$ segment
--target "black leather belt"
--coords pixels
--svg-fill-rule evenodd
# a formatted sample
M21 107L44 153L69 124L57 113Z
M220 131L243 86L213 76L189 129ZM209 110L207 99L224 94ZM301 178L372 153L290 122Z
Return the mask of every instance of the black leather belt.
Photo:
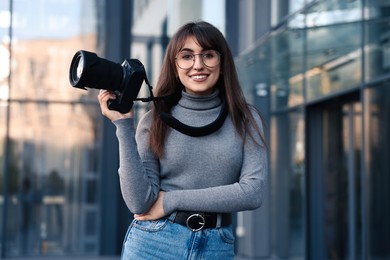
M231 219L231 213L198 213L178 211L174 220L172 222L177 223L187 227L193 231L199 231L203 229L209 228L213 228L226 226L231 224L232 220ZM218 223L218 214L220 217L220 223Z

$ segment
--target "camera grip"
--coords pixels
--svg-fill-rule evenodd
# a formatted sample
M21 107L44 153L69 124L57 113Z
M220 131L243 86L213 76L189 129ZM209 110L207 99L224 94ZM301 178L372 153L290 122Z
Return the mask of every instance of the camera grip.
M107 105L110 110L114 110L119 112L123 114L128 113L131 109L134 103L133 101L129 101L125 103L123 101L120 105L119 102L117 100L113 99L110 99L107 101Z

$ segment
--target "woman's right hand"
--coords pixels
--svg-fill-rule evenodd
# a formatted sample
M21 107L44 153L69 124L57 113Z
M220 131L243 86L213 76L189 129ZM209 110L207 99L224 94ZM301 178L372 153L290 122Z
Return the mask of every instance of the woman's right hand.
M99 101L102 114L112 121L119 119L126 118L130 118L134 115L133 114L132 108L128 113L123 114L117 111L109 109L107 103L109 99L115 99L116 95L111 91L101 89L99 93L98 98Z

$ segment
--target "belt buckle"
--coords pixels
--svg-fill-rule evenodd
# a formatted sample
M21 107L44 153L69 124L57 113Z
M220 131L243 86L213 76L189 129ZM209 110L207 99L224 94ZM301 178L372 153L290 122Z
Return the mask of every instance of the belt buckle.
M194 232L199 231L203 229L205 225L205 219L202 215L198 214L193 214L189 216L186 221L186 224L189 229Z

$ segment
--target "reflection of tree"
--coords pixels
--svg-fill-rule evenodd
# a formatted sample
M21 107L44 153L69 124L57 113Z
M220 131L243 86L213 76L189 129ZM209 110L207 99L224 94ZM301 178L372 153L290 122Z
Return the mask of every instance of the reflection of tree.
M5 172L3 172L4 168L5 167L1 167L0 172L0 193L4 195L4 178L5 174L8 174L8 180L6 184L7 185L8 193L15 193L18 189L18 183L20 170L18 166L19 157L16 151L16 144L13 140L9 140L9 147L8 151L4 151L9 154L8 161L9 162L4 161L6 157L1 155L0 160L0 161L6 164L8 163L8 167Z
M41 234L40 232L42 243L42 252L45 253L47 252L47 241L55 241L61 243L64 230L63 211L64 201L58 201L59 198L64 198L63 194L65 190L64 180L60 175L58 169L54 169L49 172L46 180L45 187L45 193L44 195L46 199L43 204L44 209L44 213L41 224Z
M60 175L57 169L52 169L48 175L47 186L46 184L47 190L47 194L52 195L54 195L63 194L65 189L64 188L64 181L62 177Z
M34 205L33 206L34 200L34 192L32 186L31 180L27 177L23 178L22 186L20 196L19 195L20 201L20 212L21 224L20 229L21 245L21 249L24 253L28 252L29 244L29 240L30 242L33 232L33 221L34 217L33 213Z
M295 162L292 166L290 177L290 214L291 224L293 228L302 228L303 200L302 196L303 186L302 188L303 181L302 179L304 175L304 160L299 162Z

